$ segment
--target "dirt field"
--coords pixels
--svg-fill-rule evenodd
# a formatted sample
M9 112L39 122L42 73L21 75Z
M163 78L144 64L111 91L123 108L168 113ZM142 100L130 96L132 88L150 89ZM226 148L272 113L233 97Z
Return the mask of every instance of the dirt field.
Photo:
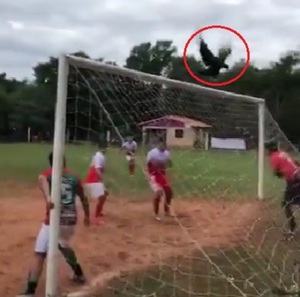
M114 198L109 199L105 212L106 225L99 227L92 226L88 228L79 225L77 234L74 239L74 246L89 278L93 287L100 284L121 273L127 272L150 266L175 255L183 255L190 250L206 247L213 249L221 249L231 247L242 240L246 236L245 227L249 228L258 217L261 207L260 203L256 202L250 203L239 203L215 201L193 203L180 201L174 203L174 208L179 218L155 222L151 216L151 201L140 203L127 202L127 197ZM0 252L1 256L0 275L0 296L9 297L21 292L25 284L28 268L36 235L43 219L44 211L43 201L37 189L9 184L2 188L0 211L0 233L1 239ZM70 272L65 263L61 259L60 282L62 292L80 290L71 285L68 279ZM44 278L39 287L37 297L42 297L44 290Z

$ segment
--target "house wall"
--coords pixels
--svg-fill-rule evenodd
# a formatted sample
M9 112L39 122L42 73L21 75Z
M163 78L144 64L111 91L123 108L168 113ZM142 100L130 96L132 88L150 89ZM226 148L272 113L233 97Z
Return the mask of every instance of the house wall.
M186 147L192 147L194 143L195 139L195 130L192 128L186 128L182 130L184 131L183 138L176 138L175 135L175 130L179 128L168 128L167 131L166 139L167 145L171 146Z

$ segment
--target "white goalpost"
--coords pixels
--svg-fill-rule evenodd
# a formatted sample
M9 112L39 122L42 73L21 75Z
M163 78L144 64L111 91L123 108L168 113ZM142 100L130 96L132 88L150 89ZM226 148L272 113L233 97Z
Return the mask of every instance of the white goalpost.
M96 139L102 131L105 139L109 142L116 135L119 141L127 135L128 123L138 132L140 123L158 115L162 116L168 113L178 116L192 118L199 121L208 122L212 129L209 133L221 138L229 135L233 137L244 137L247 129L247 142L249 139L249 151L253 152L253 158L249 158L249 163L253 169L252 176L248 178L246 172L241 173L242 177L232 181L232 188L240 188L239 183L244 182L244 187L255 187L249 195L260 200L265 198L264 144L266 139L279 134L287 142L276 123L266 109L264 99L229 92L205 87L200 85L169 79L165 77L148 74L88 59L62 54L59 58L53 156L53 177L51 193L54 206L50 214L50 235L46 277L46 297L57 297L58 291L58 250L61 179L66 133L70 139L83 141L91 141L91 133L95 130ZM221 168L225 173L234 161L235 152L232 152L226 168ZM219 176L215 182L225 183L227 176ZM195 155L195 163L198 157L203 161L208 156L199 152L199 157ZM72 110L68 111L68 99L73 100ZM248 179L256 179L255 184L247 185ZM209 174L203 174L203 179L213 178ZM218 158L218 152L213 152L212 158ZM134 98L141 98L141 102L133 102ZM228 189L227 184L222 191L225 193ZM78 122L83 123L80 132ZM80 85L85 85L84 91L80 89ZM201 168L207 171L211 168ZM71 113L71 120L67 117ZM105 123L100 122L105 118ZM247 197L247 193L241 195ZM224 274L221 266L220 271ZM70 98L69 92L73 94Z

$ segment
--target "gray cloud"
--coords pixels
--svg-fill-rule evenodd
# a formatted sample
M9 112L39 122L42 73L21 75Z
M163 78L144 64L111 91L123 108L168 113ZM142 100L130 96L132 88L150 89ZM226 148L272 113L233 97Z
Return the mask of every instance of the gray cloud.
M15 1L7 0L1 0L0 7L1 20L0 25L0 63L1 71L6 71L9 76L15 76L20 78L31 76L32 68L37 62L46 60L49 55L56 55L63 51L68 52L83 50L95 57L103 57L110 60L114 60L122 64L132 46L141 42L166 38L174 40L181 55L185 43L190 35L201 27L213 24L220 24L234 28L240 32L248 42L251 52L251 59L260 65L266 65L272 60L277 59L281 53L289 49L297 49L300 26L300 2L296 0L213 0L207 1L191 0L187 1L155 0L91 0L87 1L77 0L54 0L50 1L30 0ZM206 31L204 36L214 51L224 43L232 43L234 52L231 63L241 58L245 58L245 49L241 41L233 35L220 30ZM188 53L197 54L196 44L192 43Z

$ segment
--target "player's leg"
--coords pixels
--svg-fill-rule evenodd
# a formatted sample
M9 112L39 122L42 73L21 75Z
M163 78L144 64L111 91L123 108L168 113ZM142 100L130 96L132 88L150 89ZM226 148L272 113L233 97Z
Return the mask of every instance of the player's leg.
M163 189L159 183L158 184L156 176L150 176L150 187L152 190L154 194L153 199L153 207L154 215L156 220L160 220L159 214L160 202L163 195L164 194Z
M170 210L170 208L173 196L173 192L171 187L170 185L166 185L163 189L165 197L164 206L165 215L169 216L171 215Z
M44 264L46 257L48 247L49 235L49 226L45 225L42 225L42 226L37 237L34 252L33 262L30 271L29 271L25 289L23 293L17 296L20 297L32 297L35 295L39 280L42 273Z
M134 175L135 171L135 160L133 156L129 155L128 156L127 154L126 159L128 163L128 167L129 173L132 177Z
M136 159L132 158L131 159L129 162L129 173L132 177L135 173L135 160Z
M91 199L96 200L95 216L94 223L97 225L99 225L104 222L102 220L103 214L103 208L108 196L108 192L105 188L105 187L103 183L90 183L85 186L87 196Z
M97 185L95 185L94 192L94 197L97 197L97 202L95 212L95 221L94 221L96 225L103 223L102 219L103 217L103 209L108 196L108 192L105 188L104 184L102 183L97 183Z
M299 201L299 197L297 197L297 193L299 189L299 185L294 182L288 182L286 186L286 187L283 199L282 204L287 221L288 227L288 235L292 237L294 233L297 226L293 210L293 206Z
M72 237L74 233L75 226L61 226L60 230L59 247L60 252L61 252L65 259L67 263L71 268L74 274L73 275L73 281L77 283L83 284L86 280L81 266L77 259L76 253L75 253L74 249L70 246L69 242Z

